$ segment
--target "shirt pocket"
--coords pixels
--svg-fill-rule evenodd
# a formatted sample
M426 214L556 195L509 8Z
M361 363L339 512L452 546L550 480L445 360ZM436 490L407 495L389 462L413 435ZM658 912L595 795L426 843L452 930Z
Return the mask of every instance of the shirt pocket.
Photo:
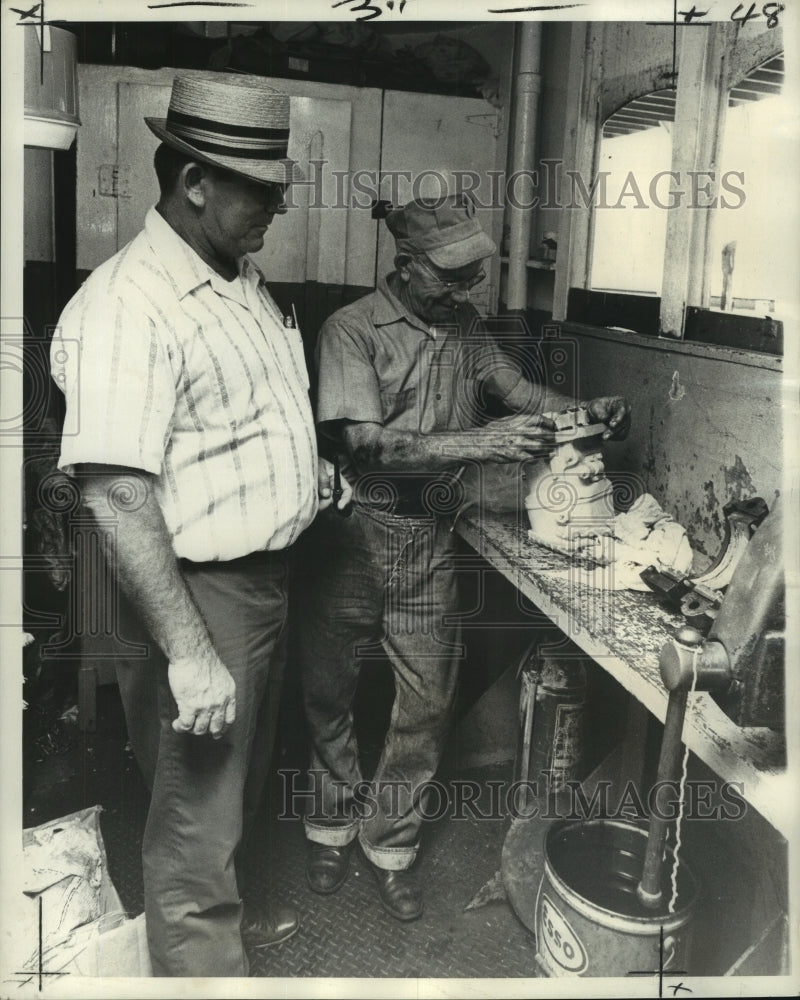
M381 392L381 404L384 424L394 423L402 421L404 428L410 429L418 423L417 406L417 386L397 392Z

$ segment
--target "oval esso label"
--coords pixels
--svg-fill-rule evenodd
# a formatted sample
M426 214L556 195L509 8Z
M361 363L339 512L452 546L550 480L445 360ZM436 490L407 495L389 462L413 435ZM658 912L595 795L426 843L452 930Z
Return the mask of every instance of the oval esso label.
M581 974L587 967L587 956L583 946L567 921L547 895L542 893L539 926L540 937L554 962L569 972L575 974Z

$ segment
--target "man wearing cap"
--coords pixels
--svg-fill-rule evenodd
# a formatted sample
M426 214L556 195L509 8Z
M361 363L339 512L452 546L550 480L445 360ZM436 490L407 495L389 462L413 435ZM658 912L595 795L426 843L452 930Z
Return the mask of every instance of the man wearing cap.
M376 879L382 906L398 920L416 920L423 911L422 896L410 869L418 850L427 783L435 776L450 721L460 656L452 520L458 506L455 471L466 464L526 461L546 454L553 441L553 421L543 416L545 395L504 358L481 328L468 292L485 277L482 263L497 247L481 229L469 197L453 195L433 201L416 200L388 214L386 222L396 241L395 271L379 282L375 292L333 314L322 327L318 344L318 423L353 486L353 515L345 520L329 510L319 518L307 537L316 554L313 586L301 636L304 695L312 745L310 771L315 803L304 819L309 848L306 873L311 889L324 895L338 890L346 878L352 846L357 838ZM396 691L383 751L370 785L362 782L352 714L360 661L386 653L391 663ZM620 397L604 397L588 403L592 419L609 423L606 436L624 436L629 422L629 405ZM487 392L514 415L477 425L475 404ZM549 410L572 403L548 393Z
M154 159L161 195L136 238L92 274L63 312L52 352L52 370L67 405L59 468L75 476L87 505L101 524L125 616L118 624L119 639L129 654L116 665L129 736L152 794L142 849L147 934L155 976L243 976L249 971L241 932L242 906L234 864L248 810L254 809L268 770L283 661L287 602L287 550L331 497L327 465L320 471L300 335L285 322L266 289L263 275L246 254L258 251L275 216L285 212L284 191L300 171L287 156L290 100L257 77L191 76L175 78L167 119L145 119L161 142ZM273 906L253 930L255 944L275 944L298 929L297 915L288 907Z

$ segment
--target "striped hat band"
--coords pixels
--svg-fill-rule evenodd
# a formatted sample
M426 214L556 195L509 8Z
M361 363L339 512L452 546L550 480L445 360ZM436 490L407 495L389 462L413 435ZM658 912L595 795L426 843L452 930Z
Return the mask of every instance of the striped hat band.
M206 118L177 111L169 107L165 126L175 135L183 139L199 150L219 155L258 160L275 160L285 158L288 151L289 129L263 126L248 126Z

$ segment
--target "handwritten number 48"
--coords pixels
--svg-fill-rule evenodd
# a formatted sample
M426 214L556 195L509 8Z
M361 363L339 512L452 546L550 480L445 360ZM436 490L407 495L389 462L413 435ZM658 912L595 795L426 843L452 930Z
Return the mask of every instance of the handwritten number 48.
M760 14L756 9L756 3L751 3L748 10L743 14L739 15L743 9L744 5L740 3L730 15L731 20L739 22L743 24L762 15L767 18L767 28L773 28L778 25L778 15L785 10L785 4L774 2L768 2L762 6Z

